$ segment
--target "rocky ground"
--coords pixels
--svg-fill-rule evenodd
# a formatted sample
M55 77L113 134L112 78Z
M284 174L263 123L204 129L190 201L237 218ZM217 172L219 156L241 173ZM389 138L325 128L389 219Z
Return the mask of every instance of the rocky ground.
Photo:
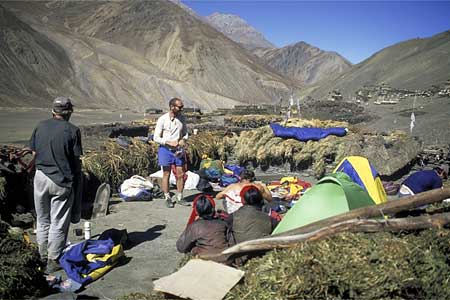
M6 108L0 107L0 144L17 144L22 145L27 144L34 128L40 121L51 117L51 109L31 108ZM128 122L130 121L144 118L143 114L127 110L120 111L118 110L114 111L108 110L78 109L75 107L71 120L75 125L80 126L97 123Z
M450 144L450 98L446 97L426 97L424 98L418 96L414 104L414 99L410 97L395 105L376 105L372 104L367 107L367 109L371 115L376 115L379 117L362 125L380 131L387 131L399 129L410 133L411 113L414 112L415 118L414 126L411 135L422 141L425 146L434 145L446 145Z

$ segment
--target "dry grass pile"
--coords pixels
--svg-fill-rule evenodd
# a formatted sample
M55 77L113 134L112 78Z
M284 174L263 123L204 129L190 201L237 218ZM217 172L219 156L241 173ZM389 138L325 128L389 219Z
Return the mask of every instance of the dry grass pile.
M198 169L203 155L216 159L225 159L232 149L231 147L224 143L224 131L219 131L201 131L196 135L190 135L188 141L188 145L187 150L190 160L190 164L194 169Z
M122 300L154 300L173 299L180 299L179 297L175 297L175 296L171 298L170 297L168 294L167 298L165 294L153 291L147 294L141 293L132 293L124 296L119 299Z
M157 118L158 117L150 118L152 117L148 117L148 118L137 120L132 121L131 124L134 125L141 125L148 126L150 128L154 128L156 124Z
M159 169L157 159L157 145L154 143L146 143L134 137L127 147L122 146L112 140L106 142L99 151L92 151L87 153L82 157L83 169L90 174L97 178L101 182L108 182L112 187L116 188L126 179L134 175L147 176Z
M277 165L289 163L292 170L299 170L312 168L316 177L320 178L326 173L331 171L345 156L358 155L366 157L373 164L380 174L390 175L404 166L415 157L420 150L420 145L403 132L393 132L388 135L384 135L366 132L361 132L356 128L349 127L348 123L344 122L297 119L281 125L292 127L315 127L319 128L342 127L350 128L348 133L345 137L329 136L319 141L311 141L303 142L293 139L286 139L275 137L270 127L266 126L246 132L242 132L234 148L235 155L241 164L253 162L265 169L272 165Z
M345 233L322 241L303 243L292 249L273 251L260 258L251 260L244 268L246 272L245 281L234 288L228 293L226 299L415 299L450 299L449 275L450 271L450 230L427 230L420 233L395 235L390 233L358 234Z
M225 126L239 127L246 128L256 128L267 125L273 122L280 122L284 118L279 115L241 115L239 116L229 116L224 118L224 122Z
M22 236L12 235L8 233L8 225L0 220L0 299L20 299L43 296L48 293L48 286L43 273L44 264L40 260L39 254L36 248L26 243Z
M446 179L448 180L443 181L443 187L446 188L450 188L450 179Z
M96 178L101 182L108 182L112 187L117 188L126 179L134 175L148 176L150 174L159 170L158 161L158 146L155 142L146 143L137 138L133 138L127 147L122 146L113 140L109 140L103 145L99 151L91 151L86 153L82 158L83 166L83 170ZM196 169L200 164L202 155L206 155L212 158L223 158L231 149L224 144L223 132L208 132L206 131L189 137L187 150L190 160L190 165Z

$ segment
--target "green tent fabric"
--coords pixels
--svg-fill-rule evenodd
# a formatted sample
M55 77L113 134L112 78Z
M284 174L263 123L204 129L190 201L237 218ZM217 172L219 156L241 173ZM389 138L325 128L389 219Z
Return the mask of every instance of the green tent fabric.
M346 173L338 172L324 177L315 185L304 194L300 199L287 213L275 229L272 234L278 234L293 229L307 225L311 223L331 217L358 208L376 204L367 192L358 185L352 181Z

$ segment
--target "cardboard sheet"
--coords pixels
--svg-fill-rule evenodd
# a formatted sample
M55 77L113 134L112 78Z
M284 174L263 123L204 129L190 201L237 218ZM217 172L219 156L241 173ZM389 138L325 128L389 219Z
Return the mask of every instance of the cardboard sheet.
M154 290L166 293L187 299L198 300L202 299L217 300L222 299L235 284L237 284L244 275L244 272L228 266L211 261L207 261L198 259L192 259L178 271L172 274L154 281Z

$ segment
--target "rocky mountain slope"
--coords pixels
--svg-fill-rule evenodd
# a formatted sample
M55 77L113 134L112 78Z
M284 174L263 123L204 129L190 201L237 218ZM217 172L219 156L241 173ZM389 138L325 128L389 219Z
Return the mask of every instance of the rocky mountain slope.
M17 16L32 29L57 48L65 59L68 71L63 73L68 75L46 79L46 84L50 86L56 82L70 87L78 93L70 92L82 106L99 107L107 106L142 110L148 107L166 108L169 97L179 96L185 99L187 104L209 109L243 103L268 103L290 92L292 82L258 63L257 59L223 35L191 15L175 4L168 1L156 0L154 1L136 1L102 2L98 1L2 2L4 6ZM15 99L17 105L31 105L21 99L26 92L25 88L16 88L11 91L10 99ZM58 87L53 90L40 90L41 97L50 99L62 91ZM61 68L59 59L51 58L50 62L56 68ZM16 71L10 80L16 81L15 74L21 72L22 65L13 66ZM5 28L13 28L18 20L6 23ZM0 102L1 107L9 104L2 96ZM42 72L38 71L33 77L40 77ZM7 76L1 69L1 77ZM39 51L34 46L32 51Z
M229 14L214 13L204 18L206 21L215 28L227 36L247 49L252 50L256 48L275 48L275 46L270 42L259 32L255 28L251 26L244 20L238 16Z
M17 98L20 90L21 102L26 105L41 104L45 103L45 98L48 92L54 92L60 90L66 91L70 89L64 84L70 80L74 73L70 61L63 48L18 19L12 13L0 6L0 96L2 105L14 107L18 105Z
M348 70L352 64L336 52L332 52L324 51L316 47L310 45L304 42L299 43L276 49L259 49L253 52L268 65L282 74L290 78L305 84L311 84L316 83L324 79L332 78Z
M408 89L412 90L423 89L427 89L434 85L443 83L450 78L450 31L446 31L429 38L418 39L414 39L402 42L386 48L376 53L369 58L351 68L333 80L321 83L305 91L305 94L313 96L315 98L324 98L334 90L339 90L344 99L350 99L354 96L356 91L366 86L380 85L385 84L398 89Z

